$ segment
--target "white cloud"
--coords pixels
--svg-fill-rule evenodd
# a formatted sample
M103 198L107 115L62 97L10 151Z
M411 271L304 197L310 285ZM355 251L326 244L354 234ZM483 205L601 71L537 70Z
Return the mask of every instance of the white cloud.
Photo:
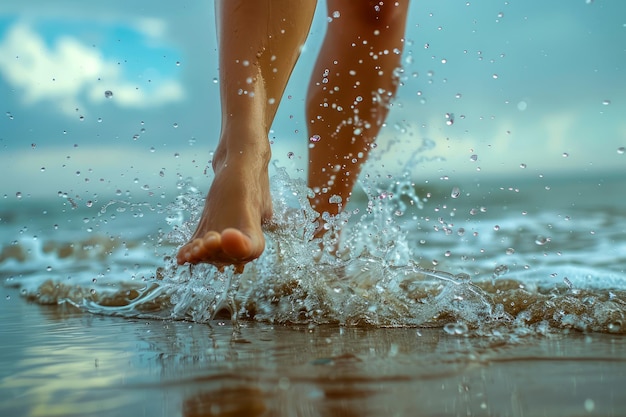
M68 115L75 114L74 109L81 106L84 99L93 104L105 100L104 90L114 91L114 103L122 107L146 108L182 100L184 96L184 89L178 81L166 79L149 89L139 89L125 79L116 61L106 59L99 50L84 44L70 36L62 36L51 46L25 22L19 22L10 27L0 45L0 72L8 83L12 85L21 95L22 104L29 105L41 102L54 102L58 110ZM155 19L143 20L139 22L145 33L155 34L164 31ZM105 89L99 80L107 80Z

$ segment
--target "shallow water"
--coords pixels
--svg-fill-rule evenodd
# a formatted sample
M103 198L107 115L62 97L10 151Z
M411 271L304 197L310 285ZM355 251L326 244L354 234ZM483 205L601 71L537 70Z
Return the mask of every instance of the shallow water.
M182 319L204 323L222 308L230 308L238 319L277 324L332 324L381 327L434 326L464 333L490 334L494 329L525 333L555 329L626 333L626 248L622 237L626 228L621 195L622 181L620 177L578 180L548 179L541 177L509 188L508 181L417 189L401 178L384 186L363 184L363 194L347 209L344 216L328 223L342 226L340 258L320 250L320 241L312 239L315 215L307 204L305 186L279 169L274 177L275 216L272 224L266 226L267 250L259 260L247 266L244 275L233 275L232 270L221 273L209 265L177 267L171 259L177 246L189 238L204 196L190 184L180 183L181 193L175 204L155 206L123 199L88 208L60 196L60 201L36 203L20 201L3 214L3 234L17 237L3 247L0 258L6 285L20 288L24 298L43 304L68 303L92 312L131 317ZM325 247L331 247L334 233L328 233Z
M2 304L3 339L0 343L0 414L10 416L127 416L332 416L429 415L570 416L574 415L619 416L626 411L623 388L626 377L626 338L606 334L556 333L549 336L530 335L513 343L501 339L452 335L439 329L282 326L245 321L234 338L229 322L213 321L209 325L178 321L132 319L86 314L68 306L34 306L17 299L17 290L8 290L14 302Z
M319 251L319 242L309 240L314 230L303 184L278 170L273 182L276 221L267 227L267 252L240 276L208 266L175 267L170 256L190 234L204 195L188 183L180 183L180 198L170 206L134 202L130 196L104 204L86 204L61 195L57 201L11 201L2 207L2 235L15 237L0 250L0 265L4 288L0 393L3 415L389 415L502 415L623 415L626 410L621 388L626 380L626 301L624 233L626 226L621 177L577 180L539 178L510 188L508 180L447 186L408 187L402 178L387 186L363 185L363 192L345 212L341 259Z

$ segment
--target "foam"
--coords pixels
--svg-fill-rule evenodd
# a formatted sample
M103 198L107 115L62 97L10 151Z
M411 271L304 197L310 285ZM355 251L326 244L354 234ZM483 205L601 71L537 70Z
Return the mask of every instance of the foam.
M14 245L27 259L8 252L1 264L10 278L6 283L21 287L25 298L44 304L67 303L90 312L123 316L211 322L220 310L229 310L235 319L280 324L371 326L382 327L437 326L454 335L500 335L505 328L518 334L568 329L625 333L626 301L624 277L605 253L615 237L615 231L601 229L601 216L591 215L578 223L554 222L560 215L548 210L530 217L484 216L480 222L468 223L457 215L453 222L442 218L430 219L412 186L400 179L387 189L369 184L362 188L368 192L366 209L349 209L336 219L328 219L331 228L342 226L340 258L319 248L331 246L334 233L327 234L324 242L313 238L317 215L308 204L306 184L301 180L291 178L279 168L271 181L274 200L274 222L266 227L267 248L262 257L246 266L245 273L236 276L230 268L222 273L210 265L177 267L171 256L177 247L188 240L202 208L205 196L189 183L179 182L181 194L166 211L152 213L165 219L170 227L156 237L151 222L145 222L143 235L136 230L132 239L114 237L125 223L108 221L108 236L93 234L89 239L71 243L58 240L58 235L33 239L22 235ZM590 227L610 237L588 241L594 243L590 264L580 263L579 243L557 244L571 233L582 235ZM538 243L537 236L546 236L546 223L552 240ZM456 233L461 229L480 231L477 235ZM501 249L512 245L517 249L510 254ZM437 228L423 232L433 222ZM440 256L446 250L454 256ZM426 244L416 241L425 236ZM477 255L476 247L485 250Z

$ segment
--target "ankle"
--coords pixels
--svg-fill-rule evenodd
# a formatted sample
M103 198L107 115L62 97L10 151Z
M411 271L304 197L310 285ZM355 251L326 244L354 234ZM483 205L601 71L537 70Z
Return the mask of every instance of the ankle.
M240 165L243 164L252 164L252 166L257 166L267 168L271 158L271 148L267 139L258 139L258 133L247 133L239 132L228 136L222 135L212 161L212 165L214 173L230 164ZM250 141L242 138L251 137ZM236 138L231 140L229 137Z

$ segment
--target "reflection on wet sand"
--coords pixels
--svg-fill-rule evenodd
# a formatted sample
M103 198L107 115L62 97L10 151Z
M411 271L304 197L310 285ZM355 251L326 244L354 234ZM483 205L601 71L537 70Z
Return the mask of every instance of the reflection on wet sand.
M16 416L58 415L95 416L137 415L164 416L376 416L498 415L517 416L542 415L625 415L626 403L622 391L626 378L626 338L618 335L556 331L544 335L485 337L449 334L440 328L350 328L334 326L274 326L244 322L235 335L229 321L214 321L208 324L183 322L138 320L90 315L61 307L37 307L27 304L15 293L9 302L2 304L3 336L0 346L0 414Z
M214 391L207 391L191 397L185 400L183 406L183 415L186 417L205 417L209 416L252 417L261 416L265 414L267 410L265 403L265 394L258 388L241 386L243 387L225 388Z

